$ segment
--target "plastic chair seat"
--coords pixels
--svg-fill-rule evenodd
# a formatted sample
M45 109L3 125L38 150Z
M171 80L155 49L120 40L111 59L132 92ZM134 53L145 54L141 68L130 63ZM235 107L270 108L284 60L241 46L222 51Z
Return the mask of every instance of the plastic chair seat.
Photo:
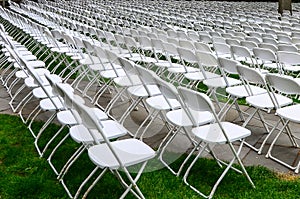
M273 63L269 62L270 63L265 62L264 64L263 62L263 66L264 68L273 69L278 69L278 67L277 63Z
M163 62L162 61L158 62L157 62L153 64L159 67L166 68L182 68L183 66L183 65L176 63L171 63L167 61L163 61Z
M274 107L272 100L270 97L271 96L267 93L263 94L252 96L247 97L246 100L247 103L253 106L261 109L265 108L269 109L273 109ZM275 94L275 96L279 104L279 107L282 107L290 104L293 103L292 99L289 98L278 94Z
M141 141L134 139L127 139L125 140L120 140L112 142L111 144L124 166L126 167L137 164L141 162L146 161L154 157L155 157L155 151L147 145ZM88 150L88 154L92 162L101 168L107 167L111 169L116 169L120 167L120 166L117 160L110 149L108 148L107 144L102 144L93 146Z
M148 105L156 110L167 110L176 109L181 107L180 103L175 99L169 99L169 104L166 100L164 96L160 95L156 96L154 96L146 99L146 102Z
M185 67L187 68L181 67L170 67L172 68L168 68L168 71L172 73L187 73L198 72L199 70L199 69L192 67Z
M213 78L204 80L203 83L209 87L211 87L216 88L214 87L223 88L229 86L233 86L243 83L240 80L228 77L226 77L227 82L225 82L224 77L220 77L216 78Z
M35 82L34 78L30 77L29 77L25 79L24 82L26 86L30 88L36 87L39 85ZM49 85L49 83L45 77L46 76L40 76L40 77L42 81L42 85L45 86Z
M84 59L80 60L79 62L82 64L90 65L91 64L104 63L108 63L108 60L101 60L101 61L100 63L99 57L95 56L92 56L84 55Z
M137 85L143 84L142 83L138 75L130 75L130 78L126 77L128 76L120 77L113 78L115 79L112 81L116 82L114 83L122 87L127 87Z
M33 61L37 59L37 57L36 56L31 54L32 55L26 55L22 56L23 59L27 61Z
M111 120L104 120L100 122L103 126L103 133L106 135L108 139L112 139L117 138L123 136L127 134L127 130L125 128L115 121ZM83 125L78 125L71 127L69 132L72 138L75 141L79 143L81 142L88 143L90 142L91 143L94 141L93 138L86 127ZM103 141L103 139L100 133L96 130L91 130L93 131L93 135L101 142Z
M188 73L184 75L186 78L194 81L200 81L205 80L205 77L204 77L202 72L195 72L191 73ZM215 78L219 77L219 75L214 73L209 72L205 72L207 80L208 79Z
M84 125L76 125L74 126L73 126L69 129L69 133L71 137L75 142L79 143L92 144L94 140L89 131ZM103 139L101 135L99 134L97 130L93 130L93 129L91 130L94 135L98 141L103 141Z
M61 123L59 124L68 125L74 125L78 124L78 122L71 111L69 110L64 110L66 111L61 111L57 113L57 120Z
M289 120L293 122L299 123L300 121L299 113L300 111L300 104L296 104L298 105L293 105L277 109L276 113L281 117Z
M31 67L36 68L40 68L45 67L45 63L42 61L37 60L35 61L30 61L25 63Z
M92 64L87 66L92 70L97 71L109 70L113 70L113 67L115 68L116 69L121 69L122 67L120 66L115 64L114 66L112 67L110 63L105 63L103 64L100 63L96 64Z
M155 63L156 61L156 59L155 58L142 56L143 57L129 57L130 60L136 62L140 62L151 63Z
M170 111L166 113L167 120L172 124L178 126L188 127L193 125L190 119L186 113L183 109L180 109L176 110ZM203 112L195 111L191 110L192 115L193 113L194 118L198 118L197 119L196 121L198 125L200 125L208 123L214 120L214 119L213 115L209 112L207 111Z
M17 78L23 78L21 79L27 78L28 78L28 77L27 73L22 70L18 71L17 71L15 75ZM47 73L49 74L50 73L47 69L43 68L37 68L39 69L35 69L35 72L40 76L41 76Z
M284 68L283 69L287 71L296 72L300 71L300 66L284 66Z
M64 106L61 101L58 97L54 97L50 99L53 99L51 100L48 98L41 100L39 106L40 104L40 108L45 111L49 111L62 110L64 109ZM53 100L54 104L52 102Z
M232 142L236 141L251 135L251 131L245 128L229 122L221 122L222 126L228 137L228 140L227 140L218 123L210 124L197 127L192 129L192 133L198 138L202 140L207 143L215 143L224 144L228 142L229 139Z
M105 78L110 78L108 79L119 77L126 76L126 74L124 70L122 69L117 69L115 70L110 70L102 71L101 70L100 75Z
M147 86L147 90L145 89L144 85L137 85L137 86L132 86L132 87L130 87L127 89L130 94L137 97L148 97L150 95L151 96L159 95L161 92L160 92L160 89L157 87L157 85L145 85L145 86ZM147 90L148 90L150 93L147 92Z
M68 47L64 47L56 48L58 47L54 47L50 49L51 51L59 53L65 53L69 52L69 48Z
M257 95L262 94L267 92L266 90L260 87L255 86L251 85L249 85L251 92L251 94L247 91L244 85L239 85L241 86L234 86L226 88L226 92L231 95L236 97L239 98L247 97L253 95Z

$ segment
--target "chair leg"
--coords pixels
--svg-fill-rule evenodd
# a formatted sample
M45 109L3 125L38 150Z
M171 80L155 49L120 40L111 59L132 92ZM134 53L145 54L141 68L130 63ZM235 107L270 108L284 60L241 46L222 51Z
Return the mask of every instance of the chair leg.
M48 126L55 118L56 116L56 112L52 114L49 118L44 124L40 130L39 131L34 142L35 148L36 146L37 151L41 158L43 155L42 151L38 145L38 142L41 136L44 131Z
M81 191L84 186L90 179L95 173L99 168L97 165L96 167L90 174L82 183L78 189L74 197L74 199L78 198L79 195ZM108 169L109 168L104 168L103 170L93 182L84 194L85 195L81 198L86 198L86 197L91 190L95 185L101 178L106 172Z
M57 176L58 175L59 175L58 171L57 170L54 166L52 162L51 161L53 156L59 147L69 136L69 134L67 134L55 147L51 152L47 159L48 162L50 166Z

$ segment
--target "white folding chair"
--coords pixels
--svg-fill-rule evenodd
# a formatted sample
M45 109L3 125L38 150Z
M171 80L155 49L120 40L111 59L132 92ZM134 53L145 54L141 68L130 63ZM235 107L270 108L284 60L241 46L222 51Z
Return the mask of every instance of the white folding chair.
M144 100L152 96L155 96L160 94L160 92L155 82L152 77L156 74L154 72L148 69L146 69L139 65L135 65L135 68L139 76L142 83L141 85L137 85L131 86L127 88L127 91L132 100L132 102L123 114L119 120L119 121L122 125L126 119L129 115L141 102L144 103L143 99Z
M74 103L79 103L84 104L84 100L77 96L72 93L68 92L62 84L54 84L53 88L60 95L63 100L62 102L65 106L67 110L63 112L58 112L58 118L60 113L64 115L64 116L68 115L69 121L73 121L73 125L71 126L67 135L61 139L59 143L55 147L52 151L47 160L54 171L58 176L57 178L71 198L73 197L64 179L64 178L71 167L84 151L94 144L94 139L95 138L100 142L103 142L103 138L99 133L95 134L94 138L90 134L88 129L86 128L82 122L82 119L78 113L73 107ZM97 108L92 107L87 109L94 114L97 120L100 121L103 127L103 132L107 137L109 139L115 139L120 137L126 135L128 131L122 126L117 122L107 116L104 112ZM81 145L66 162L63 166L59 172L55 166L51 161L55 153L58 149L68 137L71 137L73 140ZM81 190L78 190L76 194L78 195Z
M83 196L83 198L87 197L88 193L107 171L111 171L117 178L125 189L124 192L120 198L124 198L129 192L133 193L135 197L140 198L145 198L137 185L137 182L146 166L147 162L155 156L155 152L147 145L139 140L133 139L124 139L111 142L103 132L103 127L101 123L91 111L87 107L82 104L78 103L78 105L74 100L74 107L82 118L84 124L89 131L94 140L95 145L91 146L88 150L89 159L97 166L84 181L81 185L78 190L80 191L84 186L88 182L98 169L102 169L100 175L95 179L91 185L87 190ZM140 167L137 172L134 178L130 173L129 167L137 165ZM102 137L104 142L100 144L96 137L95 133L99 133ZM78 199L79 192L73 197ZM125 173L125 176L120 174L121 171ZM91 130L96 128L97 132ZM127 178L126 182L124 178Z
M210 113L203 111L196 111L192 110L187 112L188 107L185 106L182 101L176 88L172 85L168 83L158 80L158 85L163 95L166 96L166 100L169 101L170 105L172 104L171 101L176 101L180 103L180 107L173 110L168 111L166 114L166 118L167 122L171 125L171 128L160 144L158 148L159 156L160 161L170 170L172 174L179 176L186 162L183 162L177 171L173 168L172 168L170 164L173 158L166 158L168 150L171 146L171 151L174 146L172 143L176 138L180 139L181 145L186 145L181 147L183 151L181 152L186 152L191 145L195 146L195 141L189 133L189 129L195 125L191 120L188 114L192 114L195 119L196 125L201 125L209 123L213 121L213 117ZM187 138L187 142L182 138Z
M226 106L229 101L229 100L226 101L224 106L221 106L220 101L217 95L221 96L220 92L216 92L218 88L224 88L238 85L242 83L239 79L236 79L228 76L231 74L237 74L236 68L237 62L233 60L224 58L218 58L218 67L222 75L214 78L205 79L203 82L208 88L207 94L213 97L216 103L220 110L219 114L220 113L222 113L224 108L226 108Z
M200 195L205 198L212 198L218 186L229 170L232 169L239 173L243 174L255 189L255 186L247 172L239 156L243 145L245 138L251 135L251 131L247 129L234 124L229 122L221 122L217 115L213 104L207 95L200 93L196 91L181 87L179 87L178 91L185 105L187 113L190 119L193 124L192 133L195 137L198 142L185 160L185 163L192 155L196 150L200 150L197 155L188 167L184 175L183 180L189 187ZM214 157L219 165L220 166L225 165L226 167L222 173L213 186L208 194L206 194L199 190L188 182L188 176L192 173L190 172L194 165L205 150L212 151L215 144L224 145L228 145L233 156L229 163L225 163L216 156ZM191 110L196 111L209 112L213 117L213 122L209 124L197 124L197 118L194 117ZM235 169L232 165L236 160L241 167L241 170ZM237 150L232 144L237 141L241 141Z
M238 64L237 68L240 78L245 82L243 83L247 85L251 83L255 83L257 87L258 86L264 88L267 92L261 94L253 95L246 97L246 101L250 106L254 107L254 111L250 114L243 124L244 127L248 125L249 122L253 119L256 114L259 116L259 121L261 121L267 133L267 135L264 139L261 145L257 147L250 143L246 143L247 146L261 154L265 144L268 139L273 132L277 127L270 124L265 120L263 116L262 111L266 111L268 114L273 109L291 104L292 100L285 96L278 94L271 95L270 93L264 77L262 74L255 70L255 69L239 65ZM275 99L279 104L273 104ZM270 131L269 127L273 127Z
M299 138L293 131L290 127L289 123L294 123L299 124L300 122L299 116L300 106L299 104L293 104L282 108L274 96L274 102L278 108L276 109L276 113L279 117L277 124L280 123L283 125L273 140L266 155L266 157L271 159L279 163L292 170L296 173L299 173L300 165L300 161L298 160L299 142ZM299 96L300 92L300 87L299 83L292 78L288 76L284 76L275 74L270 74L266 75L266 81L271 86L271 95L276 95L276 92L290 96L292 98ZM294 159L293 156L283 157L275 153L275 144L278 143L285 133L286 134L291 144L291 147L296 148L297 152ZM280 150L291 150L290 146Z

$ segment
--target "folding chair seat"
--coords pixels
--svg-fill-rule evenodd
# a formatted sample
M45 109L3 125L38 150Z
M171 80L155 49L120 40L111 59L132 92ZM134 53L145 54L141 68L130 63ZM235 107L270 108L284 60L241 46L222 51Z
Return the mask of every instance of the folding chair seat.
M156 67L158 68L154 71L159 74L160 74L170 67L182 67L182 65L174 63L172 61L169 55L165 50L165 46L168 46L168 44L164 45L164 43L162 40L158 39L151 39L152 47L153 47L154 57L156 60L157 61L153 63L155 68ZM164 59L163 60L163 55L166 58ZM171 43L170 45L172 45Z
M133 56L130 53L126 48L125 43L124 36L120 34L114 34L115 39L116 43L116 44L118 47L120 56L125 58L128 57ZM139 54L135 54L135 56L139 56Z
M297 76L298 76L298 72L300 71L300 65L299 67L300 59L300 53L296 52L282 51L278 51L277 53L278 63L285 74L291 74Z
M168 43L163 43L166 57L169 62L170 64L171 62L171 67L167 67L166 69L168 72L168 74L166 76L169 80L173 82L178 81L179 78L183 76L181 75L188 72L194 72L198 71L196 69L192 67L188 67L183 63L179 53L178 51L178 47L172 44ZM176 59L175 63L173 63L173 60Z
M98 169L102 169L101 173L94 181L85 193L83 197L85 198L93 187L101 178L108 170L112 172L119 179L121 184L125 188L125 192L122 194L121 198L125 197L129 192L133 193L137 198L144 198L143 194L138 187L136 183L141 175L148 161L149 160L155 157L155 153L149 146L142 142L138 140L134 139L127 139L119 140L111 142L103 132L103 127L95 117L95 115L89 111L85 105L77 104L74 100L74 107L82 118L84 124L90 133L93 138L95 137L96 132L90 131L95 128L102 137L104 141L103 143L99 143L97 139L93 139L96 144L88 149L88 153L90 160L97 166L91 173L84 181L79 188L75 198L79 197L79 192L95 173ZM133 166L138 164L141 165L137 172L137 176L133 178L130 174L128 167ZM120 175L120 171L125 171L126 177L129 181L129 184L126 183L124 176Z
M116 53L119 53L120 51L119 47L115 44L118 42L116 42L114 34L112 32L106 31L105 34L105 39L109 46L109 50ZM108 50L107 47L106 49Z
M47 46L50 48L51 53L48 54L42 61L46 63L50 58L51 60L49 64L47 64L47 68L51 70L53 66L52 66L55 62L59 62L60 63L56 64L55 65L52 72L53 72L60 67L62 63L66 62L67 57L66 54L68 51L69 53L69 49L66 44L62 44L64 43L57 41L61 39L62 39L62 34L60 31L56 30L52 30L52 31L45 29L45 34L51 44Z
M213 104L210 100L208 96L202 93L184 88L179 86L178 90L179 94L182 99L189 117L193 125L191 132L196 139L197 139L197 143L192 150L185 160L184 163L193 155L196 150L200 150L197 155L188 167L183 177L184 182L193 190L203 197L206 198L212 198L218 186L228 171L232 169L237 172L244 175L252 186L255 188L255 186L247 172L239 156L244 143L244 139L251 135L251 131L245 128L239 126L235 124L228 122L221 122L217 115ZM188 182L188 177L191 173L191 170L196 162L206 149L209 151L217 162L219 166L225 165L226 166L219 178L218 178L208 194L206 194L198 189L193 185ZM232 154L232 158L229 163L225 163L225 162L218 158L217 154L213 153L213 148L215 144L222 145L228 145ZM199 111L206 112L212 115L212 122L207 124L197 124L197 118L193 117L190 111ZM241 170L236 169L232 164L236 161L241 166ZM233 145L237 141L241 141L237 150Z
M149 64L152 63L156 62L156 59L152 58L153 54L153 48L152 43L150 38L146 36L141 36L137 38L139 43L140 49L141 47L141 52L144 58L148 60L147 61Z
M299 151L299 146L298 142L299 138L294 131L296 131L290 127L290 123L299 124L300 122L298 115L298 111L300 110L300 107L298 103L294 103L288 106L281 107L275 99L273 103L277 106L276 113L279 117L279 121L275 124L283 123L273 140L266 155L266 157L271 159L279 163L292 170L296 173L299 173L300 166L300 162L298 159L298 152L295 155L294 151L293 154L297 157L293 158L290 156L287 158L275 153L276 143L280 143L280 139L285 135L289 138L288 140L290 143L283 144L285 148L280 150L291 150L290 146L297 149L295 150ZM299 82L289 76L286 76L274 74L269 74L265 76L267 82L271 88L271 95L276 95L277 92L284 94L288 96L292 99L296 99L294 97L299 95L300 91L300 87Z
M264 139L262 143L259 147L254 146L249 143L246 143L250 148L258 152L258 154L261 154L265 144L268 139L276 127L266 122L263 116L262 111L269 113L274 109L280 107L286 106L292 103L292 100L289 98L280 94L270 95L265 79L259 72L254 69L239 65L238 64L237 69L241 79L247 84L251 82L257 84L255 85L260 86L266 90L267 92L261 94L253 95L246 97L246 101L250 106L254 108L254 110L248 117L243 124L244 127L248 125L249 123L254 117L256 114L260 117L258 119L261 121L267 133L267 135ZM271 125L274 129L268 129ZM276 105L272 102L277 101Z

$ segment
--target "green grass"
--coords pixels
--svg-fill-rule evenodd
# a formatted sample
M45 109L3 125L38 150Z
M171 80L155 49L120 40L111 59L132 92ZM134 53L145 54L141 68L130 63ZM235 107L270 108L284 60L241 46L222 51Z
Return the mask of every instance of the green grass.
M39 158L33 144L34 139L25 126L17 116L5 115L0 114L0 199L25 198L69 198L57 180L45 158ZM299 178L289 174L279 175L263 167L246 167L256 186L256 190L252 188L244 176L240 175L233 171L228 173L218 188L214 198L230 199L235 198L254 198L278 198L291 199L298 198L299 194L300 182ZM193 191L182 182L182 176L177 178L166 169L155 170L160 167L159 162L155 159L147 165L146 171L151 169L156 171L144 173L138 183L146 198L190 198L202 198ZM205 159L200 159L195 166L190 175L189 182L202 190L208 191L213 182L217 179L220 174L221 170L213 160ZM124 190L115 177L111 173L107 173L104 177L89 194L88 198L99 198L103 199L118 198ZM94 167L85 153L80 158L73 166L66 177L66 181L73 193L82 181ZM53 161L56 166L60 168L74 150L79 146L69 139L58 151ZM60 127L52 124L45 132L41 138L40 145L43 145L48 138L52 134ZM171 166L178 167L184 157L182 157ZM43 124L40 122L35 122L33 126L37 129ZM127 198L134 198L130 193ZM67 133L67 129L65 129L63 134Z

